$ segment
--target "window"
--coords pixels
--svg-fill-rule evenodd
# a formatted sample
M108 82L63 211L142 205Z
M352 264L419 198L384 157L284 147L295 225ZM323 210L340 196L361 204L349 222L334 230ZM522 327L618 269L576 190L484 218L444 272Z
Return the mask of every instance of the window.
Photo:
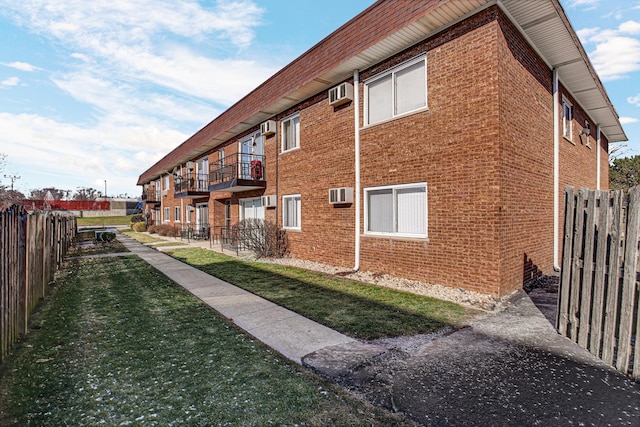
M567 99L563 99L562 103L563 123L563 136L571 141L572 141L572 129L573 109L572 105Z
M163 181L163 190L168 190L169 188L170 181L169 180L169 175L165 175Z
M422 56L400 65L382 74L365 81L365 116L366 124L372 124L427 107L426 62L426 55Z
M390 234L408 237L427 237L427 183L422 183L391 186L365 188L365 234L389 235Z
M258 198L244 199L239 200L240 213L239 211L240 220L251 219L253 218L258 219L264 219L264 209L261 198L259 196Z
M297 148L299 148L300 144L300 118L299 114L296 115L282 121L282 152L283 152Z
M170 221L170 209L169 207L165 207L164 210L164 214L163 221L166 222Z
M298 193L298 195L293 195L283 196L283 227L290 229L301 229L301 197Z
M176 222L180 222L180 207L176 206L174 208L174 221Z

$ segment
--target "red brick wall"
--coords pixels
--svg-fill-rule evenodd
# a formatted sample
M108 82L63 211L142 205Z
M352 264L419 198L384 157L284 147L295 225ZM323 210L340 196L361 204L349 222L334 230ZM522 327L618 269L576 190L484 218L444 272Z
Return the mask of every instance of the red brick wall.
M361 224L361 269L501 296L521 287L524 279L539 273L551 273L553 266L553 106L551 72L497 7L492 7L361 73L361 81L415 56L427 53L428 110L361 129L361 166L362 188L427 181L428 239L387 238L365 235ZM325 91L276 116L279 134L265 139L267 189L248 193L211 193L210 222L217 227L224 225L224 199L231 199L233 222L239 220L238 198L278 194L278 209L265 209L265 219L282 225L282 196L300 193L302 216L301 230L288 230L291 256L348 268L354 265L355 205L337 206L328 204L328 188L355 186L353 102L335 109L329 105ZM591 148L561 140L561 184L595 186L595 140ZM300 148L281 154L280 120L295 112L300 112ZM603 140L601 165L603 184L608 178L606 144ZM237 151L237 137L227 141L226 156ZM575 102L575 122L585 119ZM217 160L218 153L212 152L209 163ZM163 200L163 207L172 196L173 191ZM363 201L361 215L363 225L365 212ZM363 101L363 87L361 83L360 106ZM581 126L575 125L576 139Z
M503 295L522 287L524 279L532 279L541 273L550 274L553 270L553 113L552 72L530 47L511 23L501 15L499 21L499 49L498 53L500 93L500 203L497 213L501 219L500 234L500 294Z

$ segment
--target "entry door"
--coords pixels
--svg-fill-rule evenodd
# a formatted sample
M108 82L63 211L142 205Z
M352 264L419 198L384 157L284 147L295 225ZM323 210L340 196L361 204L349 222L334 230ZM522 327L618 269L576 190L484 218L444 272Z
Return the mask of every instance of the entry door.
M264 208L262 204L261 198L255 198L251 199L246 199L240 200L240 220L246 219L255 218L264 220Z
M204 226L208 226L209 218L208 204L206 203L199 203L201 204L196 204L196 222L198 229L199 229Z
M208 158L204 158L199 160L196 164L197 171L196 172L197 187L196 188L197 191L207 191L208 189Z
M261 160L262 162L264 151L264 140L260 133L256 133L244 140L240 141L240 177L243 179L251 179L251 160Z

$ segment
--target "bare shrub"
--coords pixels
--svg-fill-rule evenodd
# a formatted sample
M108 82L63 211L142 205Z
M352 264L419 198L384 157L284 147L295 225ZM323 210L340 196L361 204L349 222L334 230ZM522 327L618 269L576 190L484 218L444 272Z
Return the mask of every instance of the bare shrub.
M274 223L255 218L251 218L240 221L233 226L232 233L233 237L245 248L254 253L257 258L265 257L285 257L289 252L289 244L287 235L285 230L277 228Z
M171 225L165 224L155 225L150 226L147 230L148 230L150 234L157 234L161 236L172 237L180 237L180 230Z

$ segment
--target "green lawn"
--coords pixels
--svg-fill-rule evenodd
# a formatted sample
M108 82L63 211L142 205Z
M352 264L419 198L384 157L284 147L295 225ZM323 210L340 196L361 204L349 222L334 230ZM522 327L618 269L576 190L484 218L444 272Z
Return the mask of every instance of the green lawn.
M118 229L119 232L141 243L145 243L164 242L167 240L166 239L162 239L151 235L146 233L135 232L129 229Z
M5 364L0 366L0 425L18 425L51 426L76 425L196 426L215 425L251 426L282 425L342 426L351 425L382 426L411 424L356 399L336 385L318 378L266 348L217 314L134 255L114 258L76 259L68 262L56 282L56 292L47 300L33 320L31 333L21 342Z
M352 337L367 340L378 338L411 335L435 332L447 326L460 326L472 312L456 304L435 299L298 268L255 262L242 261L222 254L201 249L188 248L171 251L172 256L223 280L227 281Z
M128 216L116 216L94 217L77 217L77 226L104 226L125 225L130 224L133 214Z

